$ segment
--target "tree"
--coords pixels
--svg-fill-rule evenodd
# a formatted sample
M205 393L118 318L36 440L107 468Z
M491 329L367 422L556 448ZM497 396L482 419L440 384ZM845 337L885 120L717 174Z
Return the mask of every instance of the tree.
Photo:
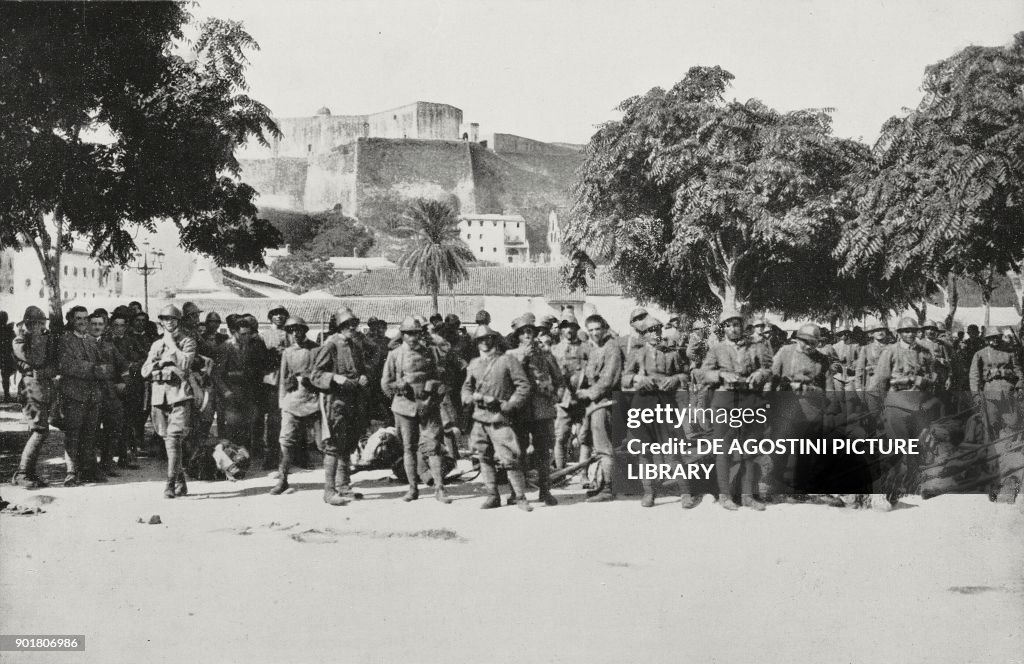
M727 307L776 310L796 314L825 309L836 292L821 292L822 274L832 270L831 250L835 243L840 221L852 206L843 189L868 152L864 145L830 136L830 117L824 109L780 113L757 100L725 102L724 93L733 75L719 67L694 67L669 91L656 88L621 103L622 119L602 125L589 143L575 184L573 210L562 239L572 259L566 273L571 286L585 287L587 272L597 263L605 263L629 295L692 314ZM839 288L833 279L824 279L824 285Z
M297 292L302 293L312 289L330 285L334 280L335 275L333 267L329 261L311 255L305 252L300 252L276 259L271 267L271 274L292 286Z
M1024 31L1007 47L968 47L951 57L926 68L922 88L925 95L915 109L887 121L873 150L874 159L863 174L862 194L857 216L847 225L837 251L847 270L858 270L870 263L884 278L908 272L918 275L920 301L936 290L943 290L952 304L957 299L952 291L960 277L976 278L983 285L986 304L992 291L992 272L1020 271L1024 253L1024 101ZM946 320L951 325L953 309Z
M415 235L409 249L400 258L399 265L408 268L410 277L416 278L421 286L430 292L433 312L438 313L438 296L442 282L450 289L468 276L466 265L474 261L474 255L462 240L458 227L458 218L452 207L445 203L428 199L418 199L409 208L405 217L407 230Z
M266 107L246 95L246 50L259 47L237 22L209 19L202 24L187 58L177 52L191 18L180 2L114 3L7 3L0 10L4 27L0 34L0 189L0 248L30 246L42 265L53 315L61 317L60 260L76 236L87 239L93 256L106 265L127 264L136 248L133 237L139 228L152 230L165 219L178 227L181 247L212 256L219 265L262 266L264 249L277 246L281 236L266 221L259 219L252 201L257 192L240 181L235 149L252 138L266 145L266 135L280 135Z
M318 258L328 258L334 256L365 256L375 243L374 235L358 221L343 214L339 205L330 210L311 214L300 212L268 209L262 212L281 234L284 242L293 253L306 252Z

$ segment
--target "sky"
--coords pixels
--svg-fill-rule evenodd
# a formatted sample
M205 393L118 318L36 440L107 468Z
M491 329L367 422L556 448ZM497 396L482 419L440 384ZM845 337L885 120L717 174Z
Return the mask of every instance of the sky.
M546 141L586 143L598 124L618 117L614 110L622 100L657 86L669 88L694 65L720 65L737 77L726 96L743 100L755 97L780 110L833 107L834 134L873 142L883 121L920 101L923 68L969 45L1004 45L1024 26L1024 3L1019 0L773 0L767 1L483 0L200 0L193 14L240 20L262 47L250 56L249 81L252 95L279 117L309 116L325 104L336 114L366 114L420 101L447 103L464 110L464 122L479 122L482 136L498 131Z

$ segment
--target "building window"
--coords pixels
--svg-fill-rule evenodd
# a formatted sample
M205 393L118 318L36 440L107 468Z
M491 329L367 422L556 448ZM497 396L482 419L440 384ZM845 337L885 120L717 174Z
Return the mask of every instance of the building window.
M68 266L65 265L63 270L64 276L67 276L68 274Z
M485 249L481 246L479 250L481 254L484 250Z
M78 275L78 268L76 267L74 268L73 269L73 275L71 276L77 277Z
M63 299L66 300L67 300L68 296L68 292L65 290L63 293Z
M479 234L479 239L483 239L483 234L481 234L483 233Z
M44 288L40 287L42 288L39 289L38 296L41 300L44 296Z
M518 222L517 221L516 226L517 229L520 228L520 223Z
M494 227L496 228L498 224L498 223L496 220L492 222L493 226Z
M512 256L508 257L508 263L512 263L513 262L513 258L511 257Z
M312 144L308 144L307 147L307 152L310 153L311 153L312 149Z
M471 234L467 234L466 239L469 240L471 239Z
M30 288L31 286L31 279L26 279L25 282L25 286L26 288Z
M497 248L495 246L493 249L492 247L492 252L496 253L497 252Z

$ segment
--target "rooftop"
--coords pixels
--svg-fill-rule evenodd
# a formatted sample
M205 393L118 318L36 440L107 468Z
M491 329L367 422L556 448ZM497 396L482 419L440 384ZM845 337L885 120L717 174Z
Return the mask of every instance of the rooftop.
M494 267L468 267L468 278L460 283L452 290L442 286L441 296L512 296L543 297L549 300L583 300L583 293L565 288L562 283L560 265L537 265L533 266ZM335 286L332 290L339 296L384 297L420 296L430 294L410 277L408 271L400 268L380 270L356 275ZM611 280L606 269L598 269L596 276L591 280L586 294L592 296L622 296L622 289Z

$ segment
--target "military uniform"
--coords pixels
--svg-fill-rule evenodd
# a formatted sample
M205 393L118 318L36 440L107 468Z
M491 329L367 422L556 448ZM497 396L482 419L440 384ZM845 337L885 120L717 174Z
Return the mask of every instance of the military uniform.
M262 378L262 344L253 339L243 344L235 338L230 338L221 348L215 363L213 374L213 380L216 387L219 407L223 409L224 418L218 423L218 435L241 447L249 447L253 421L255 416L254 404Z
M119 354L127 361L128 371L124 381L125 389L120 396L124 415L120 434L125 442L126 459L119 459L118 464L123 467L128 465L127 458L141 448L144 442L145 423L149 415L146 405L146 384L141 375L141 367L148 353L148 347L143 347L139 337L130 333L126 333L120 337L112 336L110 340Z
M280 458L278 484L269 492L276 496L288 489L288 475L297 451L312 442L319 447L324 445L321 429L321 415L318 392L310 380L318 354L318 345L305 337L301 341L289 345L282 353L279 382L279 407L282 413L280 436ZM285 330L309 329L304 320L297 317L287 319ZM332 496L337 490L336 485L337 467L331 475L330 483L325 481L325 491L329 491Z
M282 328L273 326L260 334L266 349L266 354L263 359L264 373L257 392L255 417L253 431L253 447L264 452L264 469L269 470L275 466L279 440L282 414L278 404L279 380L279 371L281 356L288 343L286 334Z
M688 405L677 403L672 397L680 390L688 391L690 376L682 354L664 340L654 346L648 337L645 343L634 350L624 365L622 375L622 389L636 391L631 407L650 408L657 404L659 398L668 402L662 405L676 407ZM644 427L644 442L666 442L670 433L667 427L651 424ZM656 491L655 480L644 477L642 481L644 493L641 504L646 507L653 507ZM640 323L638 330L643 334L661 329L662 325L656 318L649 317ZM638 455L642 463L672 463L674 458L657 458L650 453ZM690 496L690 485L686 478L677 479L681 495ZM687 431L688 424L683 433L688 437L691 431Z
M555 466L560 469L565 467L567 450L573 425L579 425L578 437L582 447L590 448L590 442L584 424L583 409L576 406L575 396L585 380L585 370L592 346L582 341L577 334L578 327L574 319L567 319L561 324L570 330L552 350L552 354L555 359L564 378L564 387L558 404L554 426L554 454Z
M110 473L114 456L124 460L127 455L127 440L124 434L125 412L122 397L126 390L131 371L130 362L108 338L95 338L102 365L111 365L113 369L111 377L104 382L100 403L101 409L99 420L101 427L98 438L101 463L104 472Z
M443 502L450 502L444 492L440 455L443 448L443 436L440 406L442 385L439 353L425 342L416 346L404 341L388 353L380 386L386 395L392 398L391 410L394 415L397 430L403 445L403 460L410 487L404 498L410 501L418 498L418 465L420 455L427 458L435 484L435 496ZM400 327L400 332L423 335L422 325L409 316Z
M988 346L976 352L970 363L969 376L970 389L985 409L986 423L992 435L998 435L1006 424L1015 425L1017 412L1016 392L1021 386L1024 375L1017 354L1003 349ZM1005 423L1004 418L1012 420Z
M538 474L539 499L549 505L557 505L557 500L551 495L549 477L552 450L554 446L554 422L558 411L556 403L564 385L564 377L553 355L534 342L527 346L521 345L507 352L520 362L530 383L530 397L520 410L513 424L523 455L527 452L528 446L532 444L534 451L532 462ZM523 328L513 323L516 333Z
M518 410L524 406L530 393L530 382L519 360L508 353L502 354L497 351L498 334L485 325L480 325L474 333L475 340L491 337L495 346L491 353L481 355L471 361L461 392L463 404L474 404L473 418L474 422L469 441L480 461L481 473L488 496L483 507L496 507L500 502L496 481L496 463L507 470L510 483L522 509L530 510L526 494L526 485L522 462L522 449L511 424Z
M833 363L831 367L835 384L835 389L845 391L855 391L857 387L857 365L862 349L860 345L852 342L848 337L831 345Z
M701 367L703 383L715 389L711 396L710 405L713 409L756 408L762 403L758 393L770 376L773 359L767 347L761 343L752 343L745 338L735 341L726 338L710 347ZM728 454L716 455L715 468L719 493L719 503L728 509L737 509L732 499L731 473L733 464ZM759 505L753 498L755 483L755 457L741 455L737 468L741 477L741 491L743 502L756 509ZM735 430L726 422L713 424L714 437L724 439L727 444L734 438L742 440L756 436L756 426L744 425ZM721 322L725 323L741 316L734 312L723 312ZM725 372L733 373L738 380L732 381L723 376ZM762 481L768 470L762 464Z
M191 432L193 408L193 392L189 377L196 350L196 339L179 328L172 332L167 332L153 344L141 370L142 377L150 378L152 385L151 405L154 430L164 439L168 464L165 497L172 498L176 495L185 495L187 491L182 465L182 444ZM175 307L169 306L162 311L160 317L164 319L176 316L180 321L180 314Z
M106 393L106 381L113 379L113 364L102 364L98 344L90 335L73 332L62 334L59 355L59 389L62 402L68 484L73 484L81 477L92 479L102 479L96 460L95 448L103 399Z
M57 371L57 336L43 331L37 335L26 330L12 341L12 352L22 377L19 390L23 408L23 413L29 425L31 433L23 449L18 469L12 482L30 488L38 488L46 485L36 474L36 466L39 452L49 433L49 415L53 394L53 379ZM45 323L46 317L40 309L31 305L26 311L23 322L35 321Z
M585 372L585 388L577 392L578 396L589 402L585 411L590 433L604 483L602 487L594 488L592 498L599 500L609 500L614 498L613 484L616 466L614 449L611 437L612 432L611 413L613 392L621 388L623 357L622 348L614 339L606 338L591 348Z
M320 449L324 453L326 493L330 467L335 465L334 490L343 497L354 496L350 484L350 472L351 454L357 450L359 440L366 428L366 388L369 370L366 365L362 345L354 338L346 338L340 330L326 340L315 356L309 378L313 386L325 393L324 408L329 436ZM338 325L343 325L347 322L341 319Z

